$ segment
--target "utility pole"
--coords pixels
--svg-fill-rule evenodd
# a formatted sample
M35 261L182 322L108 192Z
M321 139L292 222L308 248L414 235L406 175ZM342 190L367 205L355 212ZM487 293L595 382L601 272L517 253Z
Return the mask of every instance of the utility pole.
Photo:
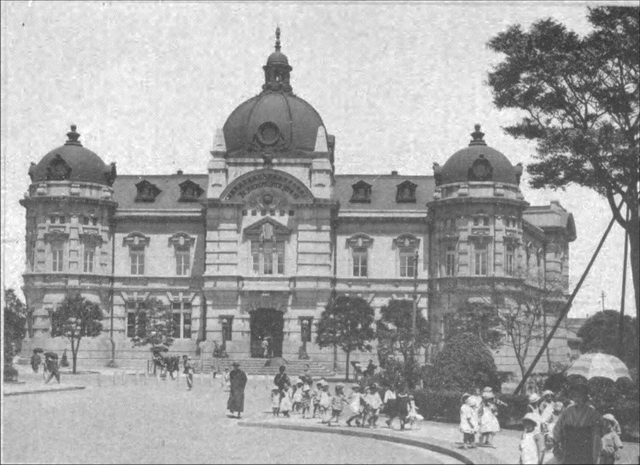
M601 294L602 310L603 312L605 309L605 293L602 289Z
M618 333L618 341L619 345L618 350L618 358L622 359L624 351L624 322L625 304L626 282L627 261L628 255L628 248L629 234L625 230L624 256L623 259L623 266L622 281L620 313ZM627 207L626 221L629 222L629 208Z
M417 335L417 328L416 330L417 322L417 306L418 294L417 296L418 260L419 260L418 249L416 249L414 257L414 292L413 301L412 324L412 336L413 340L412 347L413 362L416 363L416 354L415 350Z

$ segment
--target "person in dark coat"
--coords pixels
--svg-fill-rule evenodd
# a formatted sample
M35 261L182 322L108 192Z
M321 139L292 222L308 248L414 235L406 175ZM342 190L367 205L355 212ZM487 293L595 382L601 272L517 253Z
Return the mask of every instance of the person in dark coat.
M48 372L50 373L48 377L45 381L45 385L49 383L54 376L60 385L60 375L59 370L58 357L56 353L46 352L45 355L45 362Z
M291 382L288 376L285 371L286 371L286 367L282 364L279 368L279 372L274 378L274 384L280 388L281 394L284 390L285 383L286 384L291 384Z
M247 381L247 377L245 372L239 368L239 363L234 361L233 368L229 374L230 382L230 394L227 405L227 408L232 415L237 411L237 418L241 418L241 414L244 410L244 392Z
M36 373L37 373L42 360L39 354L35 349L31 357L31 366L35 374Z

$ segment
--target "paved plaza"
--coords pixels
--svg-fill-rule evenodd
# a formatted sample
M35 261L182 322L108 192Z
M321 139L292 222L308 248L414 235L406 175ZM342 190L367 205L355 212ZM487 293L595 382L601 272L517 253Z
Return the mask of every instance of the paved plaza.
M315 419L302 420L297 414L290 419L273 419L269 411L269 395L272 379L250 376L246 391L245 412L241 420L227 418L225 409L227 397L218 378L196 376L194 390L187 391L184 379L162 381L155 378L106 369L83 375L63 375L62 383L43 386L42 375L33 375L23 365L20 369L22 384L5 386L2 447L4 463L335 463L458 463L462 460L477 463L517 463L519 431L503 431L496 438L496 449L462 451L458 449L459 434L456 425L420 421L414 430L405 431L391 430L380 420L381 427L373 430L342 426L329 428ZM623 463L637 463L638 445L626 443ZM414 442L413 446L388 441ZM351 434L363 434L370 437L358 437Z

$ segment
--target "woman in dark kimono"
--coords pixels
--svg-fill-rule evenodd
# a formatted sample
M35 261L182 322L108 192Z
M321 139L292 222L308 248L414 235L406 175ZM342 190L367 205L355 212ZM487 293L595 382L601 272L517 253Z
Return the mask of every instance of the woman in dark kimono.
M237 418L241 418L241 414L244 410L244 391L247 381L247 377L244 371L239 368L239 362L233 362L233 368L229 374L230 384L230 394L227 405L227 408L232 415L237 411Z

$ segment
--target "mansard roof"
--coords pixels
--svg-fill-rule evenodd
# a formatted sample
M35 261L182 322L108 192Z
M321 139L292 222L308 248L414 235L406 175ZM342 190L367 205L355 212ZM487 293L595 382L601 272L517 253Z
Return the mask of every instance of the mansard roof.
M435 188L435 181L433 176L406 176L393 174L389 175L368 175L350 174L346 175L335 175L334 198L340 202L341 210L363 210L376 211L383 210L396 211L409 210L413 211L420 210L427 210L426 203L432 200ZM362 181L371 185L370 203L350 203L353 193L352 186ZM397 202L396 198L398 185L408 181L417 186L415 192L416 202L412 203Z
M114 191L114 199L118 204L118 210L129 209L160 210L167 210L180 209L187 210L199 207L198 203L180 201L181 193L180 185L189 180L197 185L206 193L208 181L208 176L205 174L174 174L172 175L119 175L116 179L112 187ZM152 202L136 202L136 198L138 193L136 185L145 180L155 185L161 191Z

